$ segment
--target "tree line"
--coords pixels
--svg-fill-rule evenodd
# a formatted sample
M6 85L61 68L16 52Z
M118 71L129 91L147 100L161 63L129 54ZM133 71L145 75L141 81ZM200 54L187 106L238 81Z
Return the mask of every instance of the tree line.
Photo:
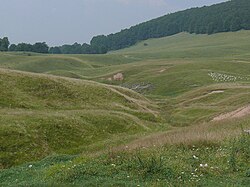
M107 48L101 46L89 44L85 43L81 45L82 44L76 43L72 44L74 45L64 45L60 46L52 47L49 49L49 53L54 54L104 54L108 52Z
M49 46L44 42L38 42L34 44L20 43L16 45L17 44L11 44L9 47L9 51L23 51L27 52L44 53L49 53Z
M58 47L50 47L44 42L38 42L34 44L23 43L15 44L10 44L8 37L4 37L2 40L0 37L0 51L20 52L30 52L41 53L60 54L100 54L107 53L107 50L98 46L94 47L95 46L91 45L85 43L81 45L82 44L75 43L72 45L65 45Z
M199 8L193 8L166 15L134 26L128 29L125 29L117 33L108 35L101 35L93 37L90 43L81 45L77 43L70 45L65 45L53 48L49 51L52 53L67 53L98 54L102 54L112 50L117 50L135 45L137 42L152 38L158 38L173 35L182 32L201 34L212 34L222 32L232 32L244 29L245 30L250 30L250 0L232 0L230 1L210 6L206 6Z
M200 34L212 34L222 32L232 32L244 29L245 30L250 30L250 0L232 0L226 2L210 6L206 6L199 8L193 8L166 15L131 27L131 28L123 30L117 33L108 35L101 35L93 37L90 44L83 44L75 43L71 45L63 45L49 48L45 42L37 43L33 45L22 43L17 45L13 44L8 48L9 43L7 38L0 39L0 51L28 51L41 53L62 54L103 54L112 50L116 50L132 46L133 45L140 41L152 38L158 38L173 35L182 32L186 32Z
M5 38L0 39L0 51L20 51L27 52L44 53L49 53L49 46L44 42L38 42L32 45L32 44L23 43L15 44L10 44L8 37L3 37Z
M199 8L194 8L170 14L151 20L121 31L115 34L111 34L106 36L102 35L94 37L91 42L91 45L105 48L108 51L112 50L116 50L128 47L133 45L140 41L152 38L158 38L173 35L182 32L186 32L200 34L212 34L222 32L236 31L244 29L245 30L250 30L250 0L232 0L230 1L210 6L206 6Z

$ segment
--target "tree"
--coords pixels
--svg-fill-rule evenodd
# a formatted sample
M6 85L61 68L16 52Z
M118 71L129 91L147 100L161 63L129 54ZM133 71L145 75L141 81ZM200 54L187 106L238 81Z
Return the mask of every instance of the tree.
M52 47L49 49L49 53L52 54L61 54L62 53L60 49L60 47Z
M8 51L8 48L10 44L8 38L9 37L5 37L2 39L0 39L0 51Z
M19 43L16 47L16 51L21 51L32 52L33 46L30 44L23 43Z
M16 51L17 49L17 45L13 44L11 44L9 48L9 51Z
M35 43L32 47L32 52L43 53L48 53L49 48L47 44L44 42L37 42L39 43Z
M241 29L241 21L238 17L234 17L232 20L230 28L231 31L237 31Z

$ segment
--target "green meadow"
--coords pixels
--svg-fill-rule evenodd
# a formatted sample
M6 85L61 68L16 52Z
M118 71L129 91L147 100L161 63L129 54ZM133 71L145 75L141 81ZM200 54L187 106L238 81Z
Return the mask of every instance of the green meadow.
M0 53L0 186L143 186L250 186L250 135L243 131L250 130L250 30L209 35L199 35L183 33L168 37L143 41L129 48L111 52L104 55L44 55L26 52ZM118 73L123 73L124 80L117 81L112 78Z

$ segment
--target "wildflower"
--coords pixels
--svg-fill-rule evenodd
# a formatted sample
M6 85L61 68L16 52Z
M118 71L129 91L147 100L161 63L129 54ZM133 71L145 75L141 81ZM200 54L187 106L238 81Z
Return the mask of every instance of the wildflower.
M111 164L111 166L115 167L116 165L115 164Z
M204 167L204 165L202 164L200 164L200 167Z
M199 158L195 155L193 155L194 160L195 159L197 159Z
M27 166L30 168L31 168L34 166L32 165Z
M204 167L208 167L208 164L205 164Z

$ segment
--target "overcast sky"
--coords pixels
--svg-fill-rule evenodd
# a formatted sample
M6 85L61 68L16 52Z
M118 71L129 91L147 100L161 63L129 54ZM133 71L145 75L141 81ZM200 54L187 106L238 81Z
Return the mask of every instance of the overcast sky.
M116 32L144 21L164 15L168 13L192 7L215 4L227 0L0 0L0 15L1 19L0 28L0 37L7 36L9 37L11 43L17 43L22 42L33 43L39 41L46 41L50 46L55 45L59 45L67 43L71 44L77 41L80 43L89 42L92 37L99 34L107 34Z

